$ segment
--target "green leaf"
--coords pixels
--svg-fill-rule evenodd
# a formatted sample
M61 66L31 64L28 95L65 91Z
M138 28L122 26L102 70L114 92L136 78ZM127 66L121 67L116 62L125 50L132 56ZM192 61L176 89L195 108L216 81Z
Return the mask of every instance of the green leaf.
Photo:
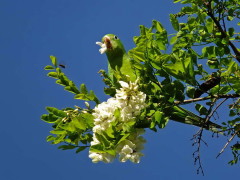
M170 20L173 28L177 31L179 31L179 24L178 20L175 15L171 14L170 15Z
M51 135L47 136L46 140L47 142L54 141L56 137L52 136L54 135Z
M229 86L221 86L218 92L220 94L226 94L232 90L233 89Z
M184 7L181 9L182 14L183 13L190 14L194 13L193 8L188 6Z
M234 27L233 29L232 27L228 29L229 36L232 37L234 34L234 30L235 32Z
M96 104L99 104L100 102L96 96L93 90L90 90L89 95L90 100L96 102Z
M141 25L139 26L140 30L140 34L142 35L146 35L146 31L148 31L148 30L145 26Z
M66 134L66 131L64 130L54 130L50 131L50 133L58 135L62 135Z
M165 30L162 25L159 21L153 20L152 22L154 27L155 27L158 32L162 33L164 30L165 32Z
M91 101L90 100L86 94L76 94L74 97L74 99L78 99L87 101Z
M155 121L151 121L149 128L154 131L156 132L158 130L154 127L156 126L156 122Z
M183 0L174 0L174 3L178 3L179 2Z
M52 67L54 66L48 65L43 68L46 70L54 70L56 68Z
M230 21L232 21L234 18L234 16L227 16L227 20Z
M214 46L207 46L209 47L204 47L202 50L203 57L207 57L209 59L216 58L216 47Z
M128 134L124 134L124 135L120 137L119 142L118 140L117 145L119 144L126 139L127 139L128 136L129 138L130 133L126 133Z
M86 149L88 147L86 146L80 146L76 151L76 153L78 153Z
M64 75L64 73L62 73L61 68L57 67L56 68L56 72L60 75Z
M70 87L72 86L66 86L64 89L70 92L75 94L79 94L79 90L74 86Z
M166 50L166 46L164 45L166 45L165 40L159 39L157 40L156 41L156 42L158 46L159 49L162 50Z
M85 84L81 84L80 89L81 94L88 94L88 91Z
M160 124L163 118L163 112L157 111L156 111L154 115L155 121L159 124Z
M234 144L231 148L232 148L232 150L236 151L240 151L240 143L238 143Z
M57 58L54 56L50 56L50 58L52 62L52 63L56 68L57 66Z
M57 79L56 83L63 86L69 86L69 80L63 73L59 74L57 72L58 76L57 75L58 81Z
M222 44L227 45L229 44L229 38L227 37L228 38L223 38L221 41Z
M121 114L120 111L121 110L117 108L114 112L114 117L117 119L119 119Z
M228 76L233 73L237 72L240 68L238 64L234 61L230 61L230 63L228 65L227 71L226 71L221 75L225 76Z
M231 109L229 113L229 116L233 117L234 116L237 114L236 110L232 109Z
M178 80L175 80L173 83L175 91L175 96L176 100L183 101L185 98L184 92L185 88L183 84Z
M184 81L192 85L195 85L196 83L195 76L193 59L191 55L187 54L188 53L184 51L180 51L179 54L175 53L173 54L174 56L174 58L172 58L172 61L174 60L175 62L167 62L163 64L162 68L168 73L173 76L177 79Z
M207 115L208 114L208 110L202 105L201 104L197 104L196 103L195 108L200 114L201 115Z
M60 110L56 109L58 108L52 107L46 107L46 109L48 112L53 114L59 117L66 117L67 115L64 111Z
M111 143L110 142L106 137L102 134L95 133L95 135L98 141L100 141L100 142L103 146L105 148L109 148Z
M71 123L73 123L73 125L77 128L82 130L86 130L87 129L87 125L85 121L81 116L80 114L79 116L78 116L74 118L73 119Z
M58 147L58 149L65 150L67 150L77 148L77 146L71 145L62 145Z
M169 117L163 117L161 121L158 125L159 128L164 128L167 124L169 120Z
M218 60L216 59L212 59L207 61L207 65L212 69L218 69L220 64Z
M108 127L110 128L107 128L105 132L106 132L107 136L111 138L115 138L114 133L114 131L112 127Z
M93 101L97 104L101 103L100 102L93 91L91 89L89 93L90 94L84 94L80 93L75 95L74 98L77 99L88 101Z
M192 0L182 0L181 4L187 4L192 2Z
M189 98L194 98L195 88L190 86L187 86L187 89L186 93Z
M42 120L48 123L54 123L60 118L57 116L52 114L48 114L47 116L47 114L43 114L41 117L41 121Z
M76 125L75 125L73 121L75 120L73 120L71 121L63 126L62 125L62 129L66 131L67 132L73 133L77 131ZM79 127L78 129L80 129Z
M142 44L137 44L137 47L132 49L132 50L129 51L129 53L130 57L134 59L136 61L144 62L146 60L145 55L146 47Z
M47 75L47 76L57 79L59 78L58 73L54 72L49 72Z
M170 40L170 44L174 44L177 40L178 39L177 36L173 36Z
M206 27L208 31L208 33L212 33L213 32L214 24L213 20L210 18L208 18L206 22Z

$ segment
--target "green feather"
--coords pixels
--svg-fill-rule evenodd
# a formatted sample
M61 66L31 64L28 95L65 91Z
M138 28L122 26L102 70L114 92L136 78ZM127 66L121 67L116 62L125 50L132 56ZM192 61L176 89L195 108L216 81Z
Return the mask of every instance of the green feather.
M101 40L107 44L107 49L106 53L108 60L108 69L109 77L114 81L116 81L120 79L116 77L118 75L116 74L128 75L131 81L135 81L137 78L136 72L135 72L133 67L132 69L132 62L125 49L122 43L118 37L116 35L112 34L106 34Z

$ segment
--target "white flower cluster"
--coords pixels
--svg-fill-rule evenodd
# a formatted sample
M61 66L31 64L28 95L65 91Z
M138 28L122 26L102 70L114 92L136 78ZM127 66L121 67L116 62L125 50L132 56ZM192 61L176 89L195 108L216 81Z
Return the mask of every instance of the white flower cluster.
M136 118L146 106L146 94L138 90L137 82L131 82L127 83L122 81L120 81L121 88L117 90L115 97L113 97L95 107L93 115L95 117L94 122L93 132L100 134L104 131L108 129L113 121L118 121L120 125L128 122L137 120ZM120 162L124 162L127 160L137 163L139 162L141 156L144 155L139 151L143 149L143 143L146 141L140 136L145 130L137 130L137 132L132 133L127 139L123 141L117 146L116 151L119 155ZM106 162L111 162L115 157L108 153L96 153L90 151L89 156L93 162L97 162L101 161ZM94 133L93 140L90 145L100 144ZM117 110L120 112L120 116L116 118L114 114Z
M96 133L94 132L100 133L110 127L111 122L112 122L115 120L114 113L117 108L119 108L118 104L119 104L116 98L111 98L106 101L108 102L104 102L100 104L96 107L95 106L93 116L95 117L94 122L93 132Z
M100 53L102 54L106 52L107 51L107 47L105 43L99 42L97 42L95 43L101 47L99 50Z
M138 115L140 114L141 110L145 108L146 106L146 94L138 90L137 80L136 82L125 83L127 82L120 81L119 83L123 87L118 90L116 90L116 95L115 95L120 107L119 107L121 110L121 117L122 121L126 122L133 119Z
M144 129L138 129L137 132L134 133L129 136L128 139L127 139L123 141L118 145L116 149L118 154L119 154L119 159L121 162L125 162L128 160L129 160L135 163L139 163L140 161L140 159L143 155L144 154L139 151L143 150L144 146L142 145L147 141L141 136L139 136L145 132Z
M113 161L115 157L115 156L112 155L108 153L101 153L91 152L90 150L89 154L89 158L91 158L93 163L98 163L96 162L102 161L106 163L109 163ZM100 143L96 137L94 133L93 136L93 141L91 142L91 146L93 145L100 144Z
M120 83L122 87L118 90L116 90L116 94L115 97L113 97L95 107L94 110L93 116L95 117L94 121L94 125L93 132L95 132L100 133L100 132L105 130L110 127L111 123L117 118L114 115L115 110L119 110L120 112L120 121L124 123L135 119L137 115L139 115L142 109L146 107L145 99L146 101L146 94L140 91L138 91L138 87L137 82L132 83L131 81L128 85L128 83L122 81L118 82Z

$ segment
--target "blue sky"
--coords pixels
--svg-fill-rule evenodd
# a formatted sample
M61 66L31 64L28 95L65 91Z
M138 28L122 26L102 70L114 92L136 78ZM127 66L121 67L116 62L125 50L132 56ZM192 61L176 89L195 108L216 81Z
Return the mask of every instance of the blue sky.
M40 116L45 113L45 106L53 106L58 108L71 107L75 105L81 106L82 102L73 99L73 95L63 90L61 86L55 84L53 79L47 77L43 67L50 64L49 56L54 55L68 67L63 71L77 84L85 83L89 89L93 89L103 102L107 98L103 93L104 86L98 73L99 69L107 69L107 61L105 55L100 55L95 41L100 41L103 35L113 33L119 36L127 49L134 47L132 37L139 34L139 25L150 26L153 19L157 19L168 29L170 33L174 32L171 27L168 17L168 13L176 13L181 6L168 0L123 0L119 1L111 0L0 0L0 18L1 26L0 30L1 96L1 118L0 135L1 139L0 158L0 179L7 180L13 180L22 179L26 180L55 179L61 180L70 179L102 179L106 180L139 179L159 179L166 180L189 179L232 179L238 177L239 165L231 166L226 163L232 158L231 152L226 152L218 159L214 158L227 140L223 138L211 138L211 133L205 132L205 139L208 143L208 147L202 147L202 157L205 176L197 175L193 162L192 154L196 148L192 146L191 136L199 129L174 122L170 122L166 128L156 133L148 131L145 136L147 143L144 151L145 155L142 159L140 164L114 162L110 164L99 163L94 165L89 158L87 151L77 154L72 151L66 151L58 150L56 146L46 142L45 138L51 129L50 125L40 120Z

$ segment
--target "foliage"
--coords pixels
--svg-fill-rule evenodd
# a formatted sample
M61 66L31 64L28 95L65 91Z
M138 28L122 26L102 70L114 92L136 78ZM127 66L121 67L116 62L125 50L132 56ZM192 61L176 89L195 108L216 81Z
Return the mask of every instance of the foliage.
M134 42L136 46L128 52L134 67L139 74L138 87L140 92L146 93L146 107L131 121L126 124L122 124L120 119L119 121L114 120L104 133L95 133L93 138L94 116L95 109L77 107L73 108L66 108L61 110L51 107L47 107L48 114L42 115L42 120L53 125L52 135L47 137L47 141L51 141L53 144L66 143L58 147L63 150L77 148L76 152L80 152L86 148L91 146L90 151L107 155L102 157L104 162L111 162L111 157L116 155L115 149L124 141L130 141L129 137L139 129L148 128L156 132L158 128L164 128L169 120L181 121L179 119L184 118L187 125L187 119L195 116L190 112L186 111L178 105L182 105L192 103L202 119L201 124L192 124L202 127L199 131L203 132L203 128L207 129L207 125L211 119L215 119L220 106L224 106L224 113L218 118L222 125L216 132L230 137L220 154L222 153L229 143L234 143L231 147L234 159L229 162L229 164L236 164L240 157L239 153L240 121L239 117L240 109L239 101L240 91L240 68L238 63L240 62L240 52L236 45L240 39L239 32L236 32L236 27L240 25L238 21L240 13L237 4L239 4L238 0L223 1L219 0L174 0L175 4L179 2L184 5L178 14L170 14L170 21L176 33L169 34L160 22L153 20L150 28L140 25L140 35L133 38ZM56 57L51 56L52 65L45 66L45 70L54 70L48 73L48 76L57 79L56 83L64 86L64 89L74 94L76 99L95 102L97 107L100 102L93 91L88 91L84 83L79 88L71 81L67 77L58 66ZM105 71L101 71L104 81L107 86L103 91L114 98L118 90ZM113 113L116 118L121 116L119 109L115 109ZM202 133L197 133L193 138L202 140ZM94 139L105 143L101 144L91 145ZM203 172L199 155L197 159L199 164L200 170ZM122 79L128 79L123 74L117 75ZM199 147L201 141L196 141Z

